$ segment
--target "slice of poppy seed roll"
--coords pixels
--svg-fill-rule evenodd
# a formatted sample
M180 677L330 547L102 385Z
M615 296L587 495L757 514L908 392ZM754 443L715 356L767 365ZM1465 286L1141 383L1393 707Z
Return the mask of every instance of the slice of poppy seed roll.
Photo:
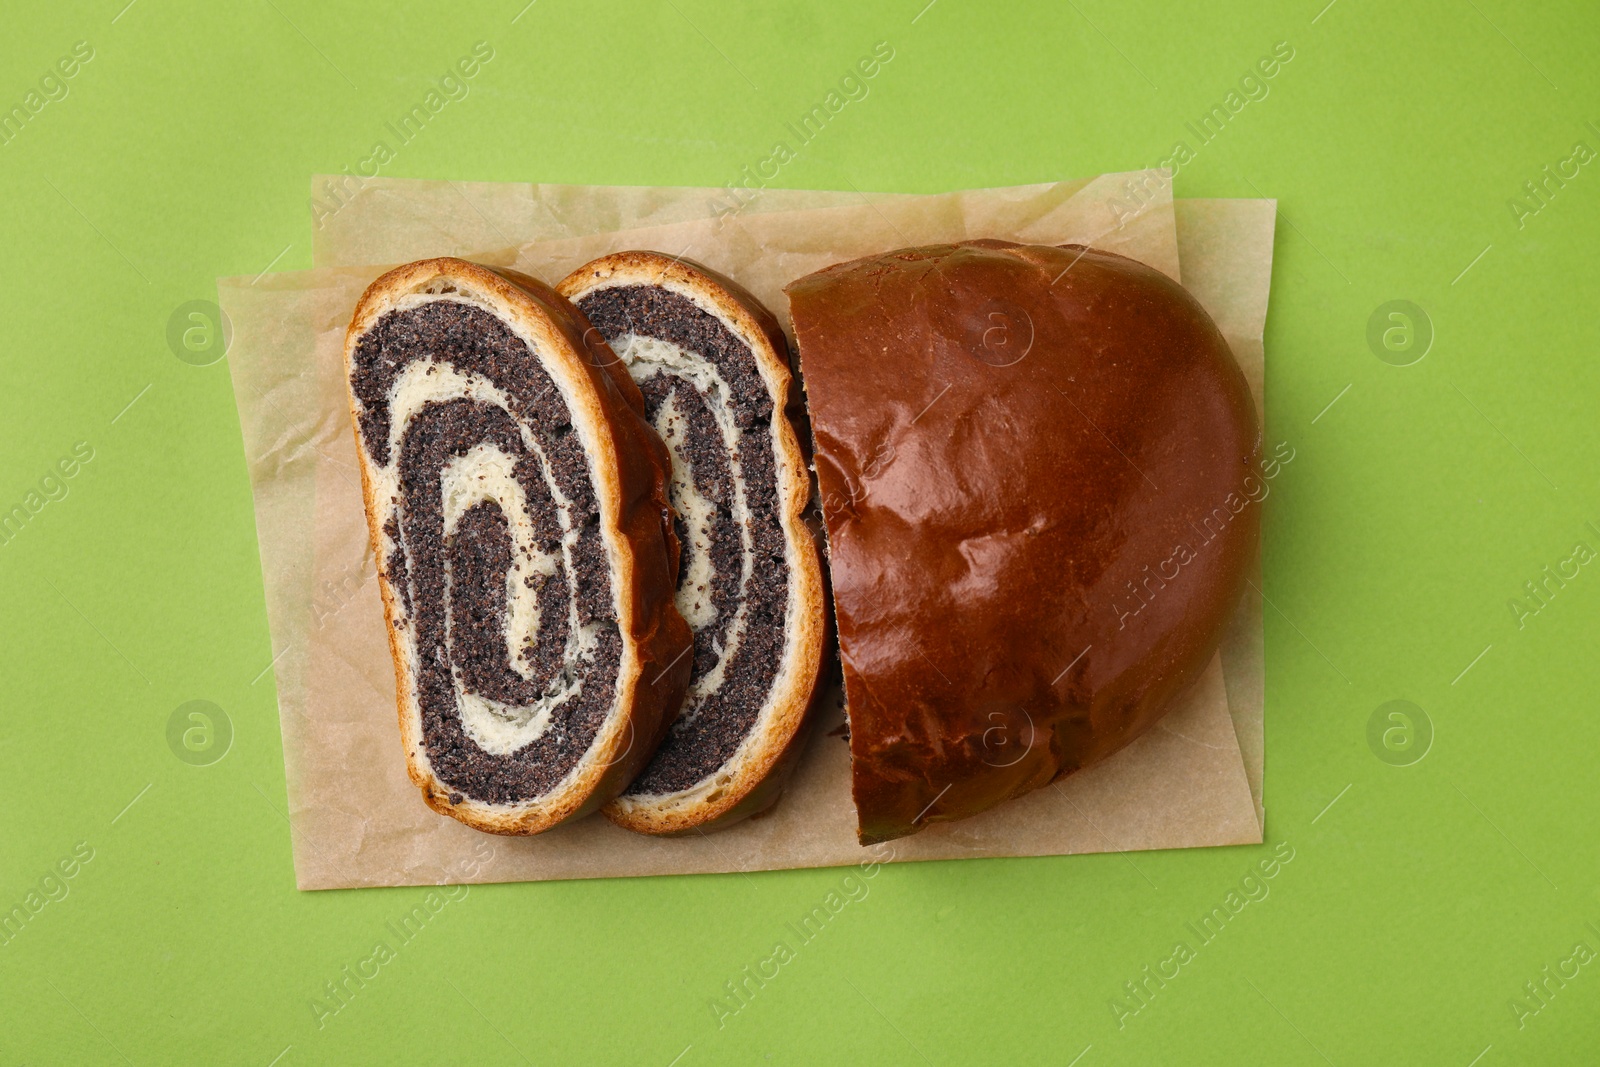
M693 670L682 714L640 776L603 811L614 823L641 833L670 834L724 826L764 810L776 801L804 741L804 726L818 688L828 624L817 540L805 518L812 493L807 458L788 409L801 410L783 335L774 317L749 292L703 268L653 252L632 251L606 256L575 271L558 285L611 347L643 393L648 417L673 457L670 493L683 554L676 604L694 632Z
M581 316L551 288L533 279L448 258L409 263L382 276L362 295L347 334L345 364L367 513L396 670L400 732L410 775L431 807L482 831L531 835L595 810L616 796L642 769L680 708L689 673L690 632L674 605L678 552L667 496L668 454L644 419L643 397Z

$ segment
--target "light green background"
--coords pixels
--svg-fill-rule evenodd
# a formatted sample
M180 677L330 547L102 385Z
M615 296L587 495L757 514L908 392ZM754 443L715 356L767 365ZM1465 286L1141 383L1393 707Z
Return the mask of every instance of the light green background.
M1506 602L1581 541L1600 549L1599 326L1600 161L1588 164L1520 224L1507 202L1582 142L1600 149L1599 13L1582 0L1534 8L1499 0L1201 5L1116 4L787 4L740 12L701 0L589 5L553 0L339 7L299 0L213 5L105 0L7 11L0 39L0 106L11 107L80 39L95 55L0 153L5 259L0 265L0 508L19 503L78 441L94 456L0 553L1 769L11 792L0 840L0 909L19 903L82 842L94 855L0 950L0 1062L9 1063L775 1063L1430 1063L1580 1062L1600 1044L1600 963L1588 963L1519 1022L1509 1002L1582 943L1600 952L1594 707L1600 568L1586 566L1520 628ZM1175 183L1178 196L1277 196L1282 207L1268 336L1269 437L1297 450L1267 503L1268 847L886 867L722 1027L708 1003L842 882L841 870L475 887L446 906L322 1027L310 1004L426 894L421 889L296 893L249 488L226 366L181 363L164 338L175 307L214 296L214 277L309 265L308 175L351 165L479 39L496 57L383 172L427 178L720 185L756 162L880 40L895 57L776 180L794 187L921 191L1046 181L1159 163L1180 139L1196 154ZM1120 1030L1108 1002L1154 964L1278 842L1295 859ZM169 715L193 698L216 702L235 727L231 751L210 767L181 763L166 742ZM1425 308L1437 336L1422 362L1395 368L1367 348L1368 316L1399 298ZM1368 748L1368 716L1393 698L1416 702L1436 731L1424 760L1392 767ZM1295 57L1203 147L1189 128L1282 40Z

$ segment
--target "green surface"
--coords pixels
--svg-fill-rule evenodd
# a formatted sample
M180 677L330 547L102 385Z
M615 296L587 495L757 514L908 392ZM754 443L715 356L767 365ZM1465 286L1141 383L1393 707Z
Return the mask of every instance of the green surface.
M723 9L701 0L631 6L506 2L336 8L300 0L211 5L108 0L9 10L0 39L0 106L40 107L2 146L0 505L38 509L0 549L1 769L13 791L0 840L0 907L38 908L0 936L0 1063L764 1063L1370 1063L1489 1064L1591 1061L1600 1038L1600 836L1593 828L1600 573L1574 545L1600 549L1599 308L1600 159L1532 201L1523 184L1600 144L1599 12L1581 0L1531 9L1502 0L1215 5L1209 13L1093 0L1011 9L954 0ZM226 365L189 366L168 349L168 317L187 300L214 299L214 277L309 265L308 175L360 163L385 130L481 39L495 58L382 172L424 178L715 185L734 180L882 41L894 57L774 182L795 187L920 191L1044 181L1156 164L1187 143L1177 196L1277 196L1282 210L1268 338L1270 434L1298 451L1267 505L1268 846L885 867L807 944L786 928L843 884L844 871L487 886L455 891L409 943L386 928L427 896L415 889L298 894L293 887L281 752L248 482ZM1424 308L1435 336L1424 359L1378 358L1367 342L1369 316L1395 299ZM1189 129L1281 41L1294 55L1207 143ZM1188 930L1277 847L1292 856L1209 944ZM184 729L203 750L205 720L168 721L189 700L213 701L233 727L229 750L181 761ZM1121 1026L1111 1004L1181 940L1193 956ZM710 1006L782 939L794 955L733 1014ZM399 947L335 1014L312 1004L383 941ZM1433 740L1419 763L1404 720L1368 720L1392 699L1423 709ZM1568 578L1535 614L1523 586L1567 561ZM82 40L94 55L63 83L39 81Z

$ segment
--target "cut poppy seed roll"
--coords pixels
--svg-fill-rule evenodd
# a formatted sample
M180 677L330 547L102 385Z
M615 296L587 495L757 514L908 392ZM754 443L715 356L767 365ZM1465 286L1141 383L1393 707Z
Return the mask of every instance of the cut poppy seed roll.
M659 253L634 251L607 256L575 271L558 286L611 347L643 393L647 416L672 453L671 495L683 556L676 604L694 632L693 668L682 715L641 775L604 812L614 823L635 831L662 835L727 825L774 804L804 740L803 726L817 691L828 616L815 535L805 519L811 488L807 459L788 409L802 411L777 320L749 294L727 279Z
M666 495L667 453L643 419L643 398L575 310L542 282L452 259L434 259L402 266L373 282L357 306L346 340L346 367L367 512L396 669L400 728L410 775L432 808L481 830L505 834L533 834L594 810L617 795L641 770L680 707L689 672L690 632L673 604L678 551Z
M1198 301L1172 279L1132 259L1082 246L1049 247L979 240L898 250L828 267L786 286L812 420L848 718L859 840L868 845L974 815L1105 759L1154 726L1205 671L1242 596L1259 537L1260 431L1251 391L1223 336Z

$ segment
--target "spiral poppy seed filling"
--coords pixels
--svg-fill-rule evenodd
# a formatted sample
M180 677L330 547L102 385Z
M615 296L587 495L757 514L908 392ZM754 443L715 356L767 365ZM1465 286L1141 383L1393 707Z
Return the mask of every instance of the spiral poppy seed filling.
M526 343L492 313L456 299L431 299L384 314L356 343L351 376L362 443L376 469L374 499L393 510L383 529L382 559L395 596L395 632L414 657L424 745L434 774L459 797L504 805L548 794L582 760L613 707L622 653L606 550L590 468L565 400Z
M661 287L644 285L599 288L576 303L625 363L644 396L648 420L667 443L674 459L670 493L682 550L677 605L693 631L693 669L683 711L664 744L623 796L659 796L688 789L712 776L733 757L758 720L775 686L785 651L785 622L790 596L785 536L781 523L772 425L773 405L753 353L724 323L689 299Z

